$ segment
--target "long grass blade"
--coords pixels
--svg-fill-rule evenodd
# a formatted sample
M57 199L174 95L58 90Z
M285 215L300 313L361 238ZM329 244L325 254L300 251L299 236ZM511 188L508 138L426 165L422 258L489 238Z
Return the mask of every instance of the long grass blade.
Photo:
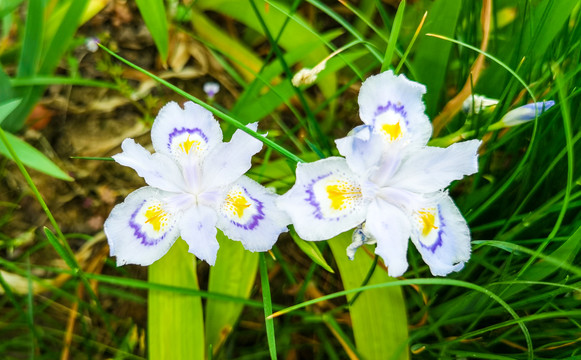
M270 317L272 313L272 305L269 280L267 266L265 257L264 253L259 253L259 266L260 270L262 291L263 299L263 303L265 318L265 323L268 343L270 356L272 360L276 360L277 358L276 343L274 329L274 320Z

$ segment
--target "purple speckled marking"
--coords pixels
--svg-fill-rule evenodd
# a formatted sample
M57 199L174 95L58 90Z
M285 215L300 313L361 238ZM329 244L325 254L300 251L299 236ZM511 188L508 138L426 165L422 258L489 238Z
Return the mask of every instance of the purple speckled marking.
M135 222L135 218L141 209L142 209L146 202L145 199L136 210L132 214L129 221L129 226L133 229L135 237L141 240L140 241L141 245L148 246L153 246L164 240L169 231L162 234L162 236L158 238L150 239L148 238L146 233L141 231L141 225Z
M378 106L374 114L374 121L373 125L375 125L375 118L380 115L389 110L393 110L395 112L400 114L404 119L406 126L410 126L407 120L407 113L405 109L404 105L400 105L394 104L390 101L389 100L385 106Z
M263 209L264 211L264 203L259 200L251 196L245 187L241 187L244 191L245 195L253 201L257 208L257 214L253 215L247 223L243 224L237 222L233 220L229 221L236 226L245 230L252 230L257 227L260 221L264 219L265 215Z
M317 202L313 187L319 181L333 174L332 172L325 174L320 176L314 179L308 184L305 187L305 193L309 196L303 200L308 202L314 209L312 213L314 217L320 220L328 220L337 221L341 220L344 216L340 216L332 218L325 218L321 210L320 204L321 203Z
M184 133L193 134L198 134L206 143L208 142L208 138L207 137L201 129L197 128L186 128L182 127L181 129L175 128L174 129L169 135L169 140L167 145L169 150L171 151L171 145L174 137L178 136Z
M424 248L434 253L438 247L442 246L443 241L442 239L443 229L446 225L441 215L441 210L440 205L437 205L438 219L439 217L440 222L440 226L438 230L437 240L433 245L429 246L424 245L420 240L420 245Z
M323 179L331 175L333 173L328 173L318 177L314 179L305 187L305 191L308 196L305 200L314 207L313 214L316 218L321 220L325 218L324 217L321 210L320 205L316 200L316 197L313 190L314 184Z

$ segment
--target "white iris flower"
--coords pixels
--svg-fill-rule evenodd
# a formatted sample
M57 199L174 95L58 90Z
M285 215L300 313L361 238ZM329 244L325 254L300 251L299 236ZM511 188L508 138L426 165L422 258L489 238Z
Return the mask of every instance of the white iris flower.
M296 172L296 183L288 192L277 200L277 204L290 215L297 233L305 240L326 240L355 227L354 241L347 254L352 257L355 249L365 243L377 242L376 253L382 257L389 268L389 276L401 276L408 267L406 257L408 241L410 237L434 275L443 276L453 271L459 271L470 257L470 234L466 222L448 194L444 189L453 181L478 171L477 151L481 141L475 140L455 144L447 148L425 146L431 135L432 126L424 112L425 108L421 98L425 91L424 86L388 71L369 78L362 85L359 96L360 116L365 124L358 127L347 137L336 141L339 152L346 158L332 157L311 163L299 163Z
M262 142L237 129L230 142L222 143L222 132L218 123L209 111L191 102L187 102L183 110L177 103L171 102L161 109L154 122L151 132L153 146L156 152L152 154L132 139L125 139L122 145L123 152L112 157L119 164L133 168L149 185L135 191L113 209L104 226L112 256L117 256L117 265L130 264L149 265L163 256L180 236L188 243L190 252L211 265L215 263L219 245L216 239L217 227L232 240L241 241L245 248L251 251L267 251L272 247L281 232L287 231L288 216L278 209L275 204L276 195L242 174L251 168L251 157L262 148ZM257 125L251 124L250 128L256 131Z

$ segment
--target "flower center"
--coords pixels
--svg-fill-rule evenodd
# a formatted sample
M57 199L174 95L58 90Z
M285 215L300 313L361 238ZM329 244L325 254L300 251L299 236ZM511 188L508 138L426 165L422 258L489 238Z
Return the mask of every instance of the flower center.
M193 146L195 149L199 151L201 143L197 140L190 140L190 135L188 135L186 140L181 143L180 143L179 147L185 154L189 154L189 153Z
M394 140L398 138L402 135L402 132L399 120L397 123L393 124L386 124L388 123L383 124L381 128L385 136L390 140Z
M374 125L378 132L389 142L395 141L404 135L407 131L406 112L403 105L395 104L390 101L384 106L379 106L375 112Z

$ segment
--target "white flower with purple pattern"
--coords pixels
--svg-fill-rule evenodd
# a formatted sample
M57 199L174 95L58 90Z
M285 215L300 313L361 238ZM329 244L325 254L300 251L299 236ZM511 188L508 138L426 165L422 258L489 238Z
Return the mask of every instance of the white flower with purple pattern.
M216 239L217 228L232 240L241 241L244 247L251 251L267 251L272 247L281 232L287 232L288 216L275 206L277 195L242 174L251 168L251 157L262 148L262 142L237 129L230 142L222 143L222 132L218 123L209 111L191 102L185 103L183 110L177 103L171 102L161 109L154 122L151 132L153 146L156 152L152 154L132 139L125 139L122 145L123 152L112 157L119 164L133 168L149 185L135 191L113 209L104 226L112 256L116 256L118 265L130 264L149 265L163 256L180 236L188 243L190 252L211 265L215 263L219 245ZM256 131L257 125L253 124L248 127Z
M347 251L351 258L358 246L377 242L376 253L384 259L391 276L401 276L408 267L406 257L408 242L410 237L434 275L442 276L461 269L470 256L470 234L466 222L444 188L454 181L478 171L477 151L481 141L475 140L455 144L447 148L426 147L432 130L431 125L424 112L425 108L421 98L425 91L424 86L388 71L369 78L362 85L359 97L360 115L365 124L356 128L347 137L336 141L339 152L346 158L333 157L310 163L299 163L296 172L296 183L288 192L277 200L277 204L290 215L297 233L305 240L326 240L355 227L354 242Z

